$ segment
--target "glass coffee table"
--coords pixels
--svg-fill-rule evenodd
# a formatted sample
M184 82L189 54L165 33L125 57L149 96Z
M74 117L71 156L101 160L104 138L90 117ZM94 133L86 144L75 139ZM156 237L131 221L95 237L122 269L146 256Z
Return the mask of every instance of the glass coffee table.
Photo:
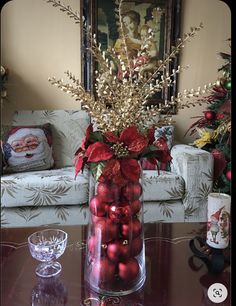
M225 301L216 304L226 306L231 305L231 292L230 288L231 272L230 266L226 267L220 274L209 273L205 263L194 256L189 246L189 242L195 235L205 235L206 229L206 223L146 223L144 227L145 238L146 268L147 275L144 287L140 291L124 297L112 297L98 295L85 286L83 273L87 227L82 225L68 226L56 226L56 228L62 229L68 233L68 243L65 253L58 260L62 266L62 272L57 278L41 279L35 275L35 268L38 262L30 256L27 241L29 235L44 227L1 229L1 306L44 306L48 305L59 306L63 305L74 306L82 305L87 306L103 306L107 305L138 306L188 306L217 305L208 298L208 288L213 284L219 283L225 286L229 292Z

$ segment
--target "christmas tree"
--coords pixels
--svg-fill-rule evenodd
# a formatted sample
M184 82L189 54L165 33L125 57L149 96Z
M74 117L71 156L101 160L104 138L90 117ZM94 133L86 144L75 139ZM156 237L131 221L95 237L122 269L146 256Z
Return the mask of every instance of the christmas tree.
M196 122L192 124L186 133L190 133L192 135L198 132L198 138L193 143L194 146L211 152L214 158L214 173L213 192L223 192L229 194L231 193L231 55L226 53L219 53L225 63L218 71L222 75L217 81L215 86L213 87L210 95L204 98L206 101L208 106L206 111L204 111L202 116L193 118L199 118Z

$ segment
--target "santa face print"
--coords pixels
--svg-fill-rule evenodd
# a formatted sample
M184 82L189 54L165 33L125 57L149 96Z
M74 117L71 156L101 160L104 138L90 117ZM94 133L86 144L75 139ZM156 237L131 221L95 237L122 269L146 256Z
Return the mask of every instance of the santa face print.
M30 134L29 134L20 139L16 139L16 140L12 142L11 147L15 152L20 152L24 151L33 150L37 148L39 144L39 140L37 136Z
M39 128L32 128L21 128L10 135L7 141L9 148L8 157L7 161L10 166L14 166L20 164L26 164L26 163L38 160L46 157L44 156L49 156L52 150L48 143L46 136L43 130Z

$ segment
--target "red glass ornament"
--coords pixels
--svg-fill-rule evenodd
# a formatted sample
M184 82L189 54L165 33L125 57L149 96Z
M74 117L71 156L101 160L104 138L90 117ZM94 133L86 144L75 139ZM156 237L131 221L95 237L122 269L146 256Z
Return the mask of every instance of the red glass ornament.
M130 244L131 244L131 256L135 257L135 256L139 255L142 249L143 245L143 241L140 237L136 237L138 238L133 239Z
M131 210L129 206L121 207L113 205L109 207L109 216L110 220L116 223L125 223L129 221L131 217Z
M92 266L92 271L91 275L93 279L97 282L105 282L112 281L114 278L115 272L115 268L116 268L115 264L105 257L102 258L100 258L97 262L96 260Z
M107 255L109 259L113 262L116 262L128 259L129 257L129 245L124 243L123 240L119 240L111 242L110 242L107 247Z
M133 201L139 198L142 193L142 187L140 183L138 182L131 182L122 188L122 194L127 200L132 201Z
M114 200L114 192L112 192L111 187L111 185L107 183L103 182L105 183L100 182L97 187L97 193L99 197L100 198L105 202L113 202Z
M110 189L113 196L113 198L115 202L119 202L120 194L120 189L116 184L112 184L111 187L111 189Z
M137 261L135 258L131 258L124 262L121 262L118 264L119 276L121 279L127 282L132 281L137 277L139 270L139 266Z
M101 198L97 196L94 196L90 201L89 207L92 214L96 216L101 217L105 215L107 208L107 204L104 202L103 202Z
M99 242L106 243L118 237L118 228L117 224L113 223L112 221L108 219L104 219L104 220L97 221L94 225L94 232Z
M142 228L141 223L138 219L135 219L126 224L122 224L121 228L121 232L124 238L128 239L130 240L135 238L139 236L141 232Z
M229 181L231 181L231 170L229 170L226 172L226 176Z
M134 216L136 214L140 211L141 207L141 202L138 200L136 200L130 203L130 205L131 211Z
M204 115L205 119L209 120L213 120L215 118L216 114L214 111L209 111L211 110L207 111L204 113Z
M227 164L224 154L219 150L217 149L213 149L211 152L214 158L214 179L215 179L222 175L223 172Z

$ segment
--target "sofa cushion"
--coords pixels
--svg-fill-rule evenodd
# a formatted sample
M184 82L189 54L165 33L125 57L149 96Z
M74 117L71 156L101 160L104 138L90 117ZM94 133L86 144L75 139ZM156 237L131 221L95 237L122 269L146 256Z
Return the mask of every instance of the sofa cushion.
M43 125L17 126L11 127L8 132L2 146L3 149L4 159L6 162L7 166L5 170L7 172L19 172L37 170L42 170L49 169L54 165L54 160L52 154L52 137L51 126L49 123Z
M53 153L55 164L55 168L65 167L74 165L74 155L76 151L80 146L85 134L85 131L90 122L90 119L86 111L62 110L36 110L32 111L24 110L19 110L21 111L16 111L13 117L13 125L30 125L50 123L52 125L53 145Z
M88 199L88 172L84 170L84 174L79 174L75 181L74 167L65 167L67 168L28 172L5 175L1 176L1 182L2 206L5 207L39 206L66 205L73 205L87 203Z
M144 188L143 197L143 201L154 201L173 200L182 199L184 195L185 191L185 184L183 178L179 175L166 171L162 171L158 174L158 170L143 170L143 190Z

